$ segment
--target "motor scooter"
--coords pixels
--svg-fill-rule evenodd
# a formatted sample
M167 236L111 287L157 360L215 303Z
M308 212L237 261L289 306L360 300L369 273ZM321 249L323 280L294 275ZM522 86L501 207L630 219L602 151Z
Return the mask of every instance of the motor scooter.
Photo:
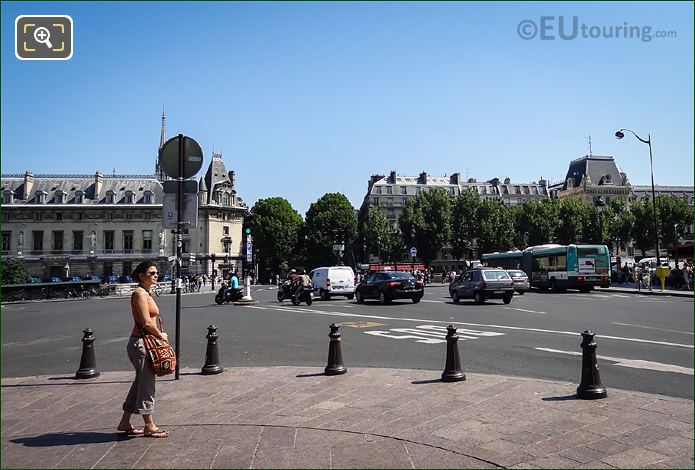
M227 283L223 283L215 297L215 301L219 306L223 303L236 302L241 300L243 296L243 289L240 288L236 289L231 288Z
M298 305L303 302L310 306L313 302L313 294L314 288L310 286L302 288L299 286L293 285L293 283L288 280L281 283L278 287L277 300L282 303L286 299L290 299L293 305ZM302 289L298 298L295 298L296 289Z
M313 301L313 296L314 288L311 286L302 287L304 286L297 286L298 291L298 295L294 294L291 298L292 305L300 305L301 302L305 302L308 306L312 305Z

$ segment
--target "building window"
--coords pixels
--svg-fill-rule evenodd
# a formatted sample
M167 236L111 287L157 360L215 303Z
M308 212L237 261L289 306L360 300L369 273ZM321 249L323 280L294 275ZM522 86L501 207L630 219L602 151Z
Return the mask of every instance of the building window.
M32 231L32 235L33 251L38 252L42 252L43 250L43 231Z
M483 194L487 194L487 187L483 186L481 186L480 189L480 193Z
M152 241L153 231L151 230L143 230L142 235L143 233L143 252L150 252L152 248Z
M65 203L65 195L61 190L57 190L55 193L54 197L55 203L60 204Z
M537 195L538 193L539 195L538 188L539 187L534 186L532 186L531 189L531 194Z
M8 254L11 248L11 236L12 232L10 231L2 231L2 250L3 254Z
M225 206L229 206L229 194L225 192L226 193L222 193L222 205Z
M76 214L75 212L74 220L77 221L81 221L82 219L82 214L81 212L77 212Z
M386 186L386 194L393 194L393 187L391 186Z
M416 187L416 195L420 195L422 191L421 187Z
M126 212L125 217L126 220L132 220L133 218L133 213L131 212Z
M8 222L10 219L10 215L8 211L2 211L3 216L3 220L4 222Z
M132 266L132 262L123 262L123 275L131 275L133 270Z
M105 251L110 252L114 251L114 231L104 231L104 247Z
M144 215L144 220L151 220L151 213L147 212Z
M83 248L83 238L84 236L83 231L73 231L73 250L79 252L81 252Z
M382 187L380 186L376 186L375 189L375 194L382 194Z
M129 253L133 251L133 231L131 230L127 230L123 231L123 244L124 252Z
M392 206L394 205L393 200L393 199L394 198L391 197L387 198L387 206Z
M115 201L115 193L111 190L110 190L106 192L106 197L105 201L106 203L113 204Z
M523 186L523 194L529 194L529 187L527 186Z
M153 201L153 194L151 191L147 191L144 193L143 202L146 204L151 204Z
M113 214L111 212L107 212L105 215L105 220L113 220Z
M55 215L56 219L54 220L58 221L62 221L63 219L63 214L59 212L58 211Z
M400 194L405 195L407 194L407 187L405 186L401 186L400 189Z
M36 221L42 221L42 213L40 212L36 212L34 217Z
M38 191L35 193L36 201L37 203L42 204L46 202L46 193L42 191Z
M229 236L229 226L223 226L223 236Z
M80 190L75 192L75 203L78 204L82 204L84 200L84 193Z
M53 237L52 251L62 251L63 249L63 231L53 231L52 235Z
M104 274L103 272L104 278L108 279L108 277L113 275L113 263L111 262L104 262Z
M125 203L129 204L133 204L134 200L134 193L130 190L126 192L125 197Z
M456 187L452 186L450 188L450 194L452 195L456 195Z
M5 204L11 204L12 202L12 193L9 191L5 191L3 194L2 203Z

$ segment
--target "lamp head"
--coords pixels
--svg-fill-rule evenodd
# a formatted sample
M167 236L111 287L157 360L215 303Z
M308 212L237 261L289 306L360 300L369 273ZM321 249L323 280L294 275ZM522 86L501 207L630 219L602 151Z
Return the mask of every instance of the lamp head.
M615 137L619 140L623 138L624 137L624 133L623 132L619 130L620 131L615 132Z

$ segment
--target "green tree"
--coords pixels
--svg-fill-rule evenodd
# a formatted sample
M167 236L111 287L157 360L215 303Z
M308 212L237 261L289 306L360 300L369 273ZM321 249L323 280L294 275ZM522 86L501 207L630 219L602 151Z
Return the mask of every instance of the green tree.
M351 252L357 232L357 222L354 208L345 195L338 193L327 193L311 205L305 216L308 263L310 267L336 264L336 258L332 249L334 231L338 231L346 245L346 251Z
M402 242L404 246L409 244L412 230L415 229L415 245L419 256L428 266L437 254L450 239L451 223L452 197L442 189L437 188L422 193L407 201L403 212L399 218L399 226L403 238Z
M631 237L634 241L635 245L641 252L644 257L647 250L655 248L654 245L655 236L654 231L653 207L650 198L645 200L636 202L633 205L631 211L634 216L634 224Z
M280 274L283 270L293 259L298 250L298 234L303 223L301 215L295 210L287 200L281 197L273 197L265 199L259 199L251 209L254 218L253 241L264 267L271 270L276 274Z
M367 260L370 254L379 255L381 261L387 262L396 261L399 257L401 250L401 238L399 233L393 229L391 225L378 208L370 206L368 210L368 216L360 228L360 238L366 247Z
M671 247L675 246L677 235L681 236L686 233L686 229L693 223L693 213L687 202L683 199L671 196L661 195L656 197L656 203L658 219L659 233L663 247Z
M23 262L14 258L1 257L0 260L0 266L2 285L19 284L29 283L30 277Z
M575 197L568 197L560 200L558 210L558 223L555 232L555 238L559 244L565 245L579 242L583 239L584 225L588 208L588 204L580 199Z
M518 241L525 240L525 243L517 243L518 248L522 249L528 246L543 245L551 242L558 225L559 205L556 200L545 199L538 201L530 201L520 206L517 206L519 211L515 220L516 226L516 232L521 235Z
M480 204L480 198L477 193L468 189L454 197L452 209L452 233L451 237L452 253L457 260L465 257L477 233L477 211Z
M630 240L635 221L634 215L626 209L624 201L614 197L604 209L604 219L607 225L607 236L615 245L618 248L617 244L619 239L622 245L626 243Z
M507 251L513 247L515 235L512 211L505 207L501 200L485 198L481 200L477 213L478 223L477 243L481 254L488 253L495 251Z

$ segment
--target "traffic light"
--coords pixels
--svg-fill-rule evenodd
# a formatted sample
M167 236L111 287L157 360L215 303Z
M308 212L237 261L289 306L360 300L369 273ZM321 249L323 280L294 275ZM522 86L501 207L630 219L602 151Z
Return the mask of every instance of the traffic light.
M243 227L243 232L244 236L249 236L252 234L252 230L254 225L254 218L253 214L249 214L244 218Z
M216 255L217 254L213 253L211 255L211 260L214 266L214 264L216 259Z

